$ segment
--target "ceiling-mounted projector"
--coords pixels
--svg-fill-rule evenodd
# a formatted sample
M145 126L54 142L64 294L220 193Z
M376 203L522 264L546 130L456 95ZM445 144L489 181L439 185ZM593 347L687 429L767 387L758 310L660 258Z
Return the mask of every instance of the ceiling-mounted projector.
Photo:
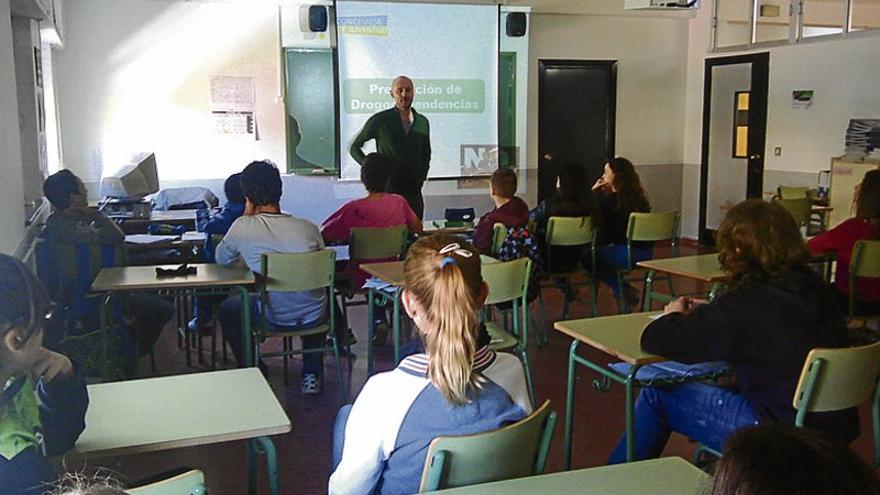
M682 10L697 9L699 6L699 0L682 0L678 1L672 0L624 0L624 10Z

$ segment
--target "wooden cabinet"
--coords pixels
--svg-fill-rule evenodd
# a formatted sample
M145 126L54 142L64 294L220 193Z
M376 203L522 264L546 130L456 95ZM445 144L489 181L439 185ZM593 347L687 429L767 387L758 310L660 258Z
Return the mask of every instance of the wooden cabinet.
M828 228L832 228L854 215L853 203L854 197L854 187L860 183L868 170L880 168L880 164L873 162L854 163L843 161L839 158L833 158L831 162L831 179L829 197L829 204L833 209L830 213Z

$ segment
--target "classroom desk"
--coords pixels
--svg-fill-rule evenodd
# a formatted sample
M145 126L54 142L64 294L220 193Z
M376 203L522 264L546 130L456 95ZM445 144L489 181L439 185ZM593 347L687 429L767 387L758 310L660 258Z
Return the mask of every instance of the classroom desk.
M252 356L249 296L247 288L254 285L255 278L252 272L244 265L223 266L214 264L194 264L198 272L193 275L158 277L155 270L158 267L174 269L175 265L160 265L113 267L102 268L90 287L93 293L104 293L104 300L100 307L102 335L102 347L101 352L104 369L103 377L107 378L107 341L106 336L107 310L112 294L118 292L148 292L157 291L186 292L196 295L214 295L216 289L236 289L242 297L242 340L246 365L252 364ZM190 366L189 339L185 338L186 343L187 364Z
M644 365L666 361L664 357L648 353L642 350L640 344L641 335L644 329L660 311L573 320L559 321L554 324L555 329L574 339L570 347L569 355L564 445L565 453L565 469L571 469L571 458L575 377L575 364L581 364L601 375L603 382L593 381L593 387L603 392L608 389L612 381L625 385L626 444L628 461L634 460L635 440L634 414L635 388L649 384L639 382L636 378L637 371ZM626 375L617 372L605 363L595 363L577 354L577 349L582 342L632 366ZM672 383L678 383L715 378L719 375L695 375L675 378Z
M711 479L706 473L679 457L667 457L656 459L541 475L437 491L436 495L502 495L525 494L583 495L697 495L703 492Z
M673 298L653 292L653 283L657 272L684 277L713 284L708 297L713 299L729 275L723 270L718 259L718 253L641 261L636 263L638 267L648 270L645 280L643 311L650 311L653 300L658 299L667 302Z
M151 223L159 223L173 225L184 225L189 230L195 230L196 226L196 209L186 209L184 210L157 210L151 211L149 218L137 218L115 217L120 222L120 226L125 234L147 233L147 226Z
M274 445L269 436L291 432L291 423L265 379L256 367L91 385L87 386L90 402L86 415L86 427L69 456L93 458L155 452L169 449L248 439L249 494L256 492L256 453L264 453L267 457L271 494L279 494L277 461Z
M425 220L423 223L423 231L427 234L441 233L452 234L472 234L476 226L472 222L468 225L461 226L447 227L447 221L442 219L436 220Z

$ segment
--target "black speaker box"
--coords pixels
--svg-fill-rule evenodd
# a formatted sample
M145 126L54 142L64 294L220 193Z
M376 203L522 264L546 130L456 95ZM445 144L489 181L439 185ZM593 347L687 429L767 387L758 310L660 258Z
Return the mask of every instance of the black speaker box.
M506 34L510 37L521 37L525 35L527 30L527 15L523 12L511 12L507 14L506 23Z
M326 32L328 27L328 16L327 7L320 5L311 5L308 9L308 24L310 32Z

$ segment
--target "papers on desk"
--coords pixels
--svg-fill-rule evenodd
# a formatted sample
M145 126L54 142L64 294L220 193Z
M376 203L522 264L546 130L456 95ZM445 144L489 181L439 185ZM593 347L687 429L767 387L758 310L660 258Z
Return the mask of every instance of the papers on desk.
M376 277L372 277L366 280L362 288L367 289L371 289L381 290L390 293L394 293L397 289L397 287Z
M206 239L206 235L204 232L192 231L187 231L182 235L181 240L185 242L204 242Z
M180 236L172 235L161 235L139 234L125 235L125 241L127 244L146 245L156 244L170 242L177 240Z
M349 254L349 245L331 245L326 247L333 250L336 252L336 261L346 261L350 259Z

